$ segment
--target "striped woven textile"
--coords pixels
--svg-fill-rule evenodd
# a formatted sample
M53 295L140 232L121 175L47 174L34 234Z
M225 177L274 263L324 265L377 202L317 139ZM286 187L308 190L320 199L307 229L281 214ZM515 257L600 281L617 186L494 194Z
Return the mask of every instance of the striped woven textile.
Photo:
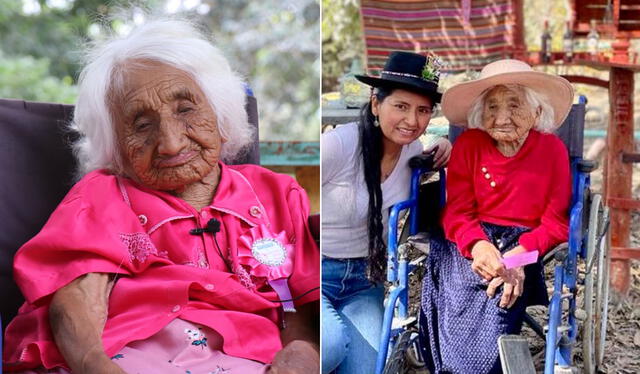
M513 50L515 25L515 9L514 0L361 0L361 12L369 74L378 74L391 51L400 50L422 53L433 52L441 58L445 65L442 71L460 71L468 69L478 69L492 61L509 56Z

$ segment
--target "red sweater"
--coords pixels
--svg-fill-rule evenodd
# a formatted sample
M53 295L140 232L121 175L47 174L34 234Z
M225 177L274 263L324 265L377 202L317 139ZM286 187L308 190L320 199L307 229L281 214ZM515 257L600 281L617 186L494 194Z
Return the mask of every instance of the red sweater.
M557 136L531 130L524 144L514 157L506 157L499 152L490 136L482 130L472 129L463 133L455 142L448 168L447 191L447 203L443 217L443 222L446 238L456 243L462 255L471 259L471 248L479 240L489 240L481 227L480 222L511 226L524 226L533 230L520 236L519 243L529 251L538 250L541 254L568 238L568 212L571 195L570 171L568 153L565 146Z

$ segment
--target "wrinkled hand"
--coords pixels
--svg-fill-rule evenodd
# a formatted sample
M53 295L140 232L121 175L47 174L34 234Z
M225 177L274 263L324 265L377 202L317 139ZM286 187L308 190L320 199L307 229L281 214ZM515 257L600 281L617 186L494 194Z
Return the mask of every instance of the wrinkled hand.
M502 296L499 305L502 308L511 308L522 294L524 281L525 278L524 267L519 267L507 270L506 270L503 276L494 278L489 284L486 293L489 298L493 298L495 296L497 288L504 284Z
M315 374L320 372L320 361L318 347L310 342L299 340L293 340L280 351L275 356L268 373L271 374Z
M444 166L448 163L451 153L452 146L450 142L445 138L438 138L433 144L424 151L424 153L432 153L435 148L434 161L434 168L439 168Z
M506 270L504 265L501 261L502 257L501 254L493 244L485 240L480 240L474 244L471 253L473 258L473 262L471 266L473 271L485 280L489 281L504 274Z

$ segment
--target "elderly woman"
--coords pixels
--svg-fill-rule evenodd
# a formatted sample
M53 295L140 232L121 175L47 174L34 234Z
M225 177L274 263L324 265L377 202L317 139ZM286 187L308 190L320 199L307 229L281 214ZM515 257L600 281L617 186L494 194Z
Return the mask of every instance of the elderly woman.
M562 141L551 133L560 125L570 109L574 91L566 79L532 70L527 64L514 60L502 60L486 65L479 79L459 84L449 89L443 96L443 112L452 125L469 127L455 142L448 170L447 201L443 217L444 237L433 241L423 285L421 318L420 323L423 353L432 373L501 373L497 341L501 334L519 334L526 305L547 304L547 295L540 263L507 269L501 260L506 257L536 250L539 256L568 238L568 210L571 192L568 153Z
M92 50L81 76L73 126L81 135L75 147L82 177L60 204L40 233L21 248L15 258L13 273L27 301L6 332L5 370L41 372L107 373L204 373L237 372L310 373L318 371L319 253L307 226L308 202L305 192L292 178L251 165L227 166L253 139L244 106L245 94L243 83L219 51L190 24L175 20L158 20L139 27L124 38L110 40Z

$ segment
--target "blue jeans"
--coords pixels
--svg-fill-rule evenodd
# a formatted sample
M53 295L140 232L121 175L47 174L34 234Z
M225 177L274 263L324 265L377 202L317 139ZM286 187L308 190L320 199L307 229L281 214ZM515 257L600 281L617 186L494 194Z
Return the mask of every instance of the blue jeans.
M322 370L323 374L334 372L338 374L370 374L374 373L381 332L384 310L383 306L384 294L384 286L371 283L366 276L367 260L362 258L354 259L335 259L324 257L322 261L322 297L321 301L322 311Z

